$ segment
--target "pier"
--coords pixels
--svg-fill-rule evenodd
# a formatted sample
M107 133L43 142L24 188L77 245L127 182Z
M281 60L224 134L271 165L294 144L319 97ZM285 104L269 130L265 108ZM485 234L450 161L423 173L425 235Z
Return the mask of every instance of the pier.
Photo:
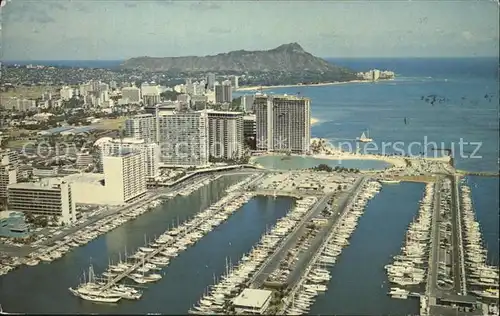
M337 225L347 214L352 202L355 200L360 190L368 178L363 177L363 178L358 179L350 193L342 199L338 206L338 215L330 219L326 228L317 236L313 242L313 244L307 254L302 260L302 264L298 264L287 280L287 285L290 290L283 303L280 309L276 314L279 315L284 315L287 306L290 302L290 299L295 296L297 292L305 281L305 277L310 272L314 265L319 259L328 243L328 238L337 226Z
M488 172L474 171L456 170L456 171L458 175L467 176L472 176L491 177L500 177L500 173L494 172Z
M245 193L252 193L256 195L267 196L287 196L291 197L300 198L312 196L316 196L321 197L325 195L322 192L314 191L299 190L291 191L282 191L266 190L262 189L252 190L250 189L246 191L236 191L234 192Z
M293 288L300 280L303 277L305 269L318 259L316 257L320 255L323 249L323 246L328 237L336 226L340 219L344 217L349 208L349 206L356 197L360 189L367 179L363 177L359 179L354 185L352 189L348 192L336 202L334 203L333 208L337 210L331 217L321 231L317 235L312 242L307 252L303 254L296 266L289 276L286 283L288 288Z
M324 196L316 202L307 214L302 220L294 229L290 234L288 234L275 251L262 265L259 269L248 282L251 288L258 288L262 286L270 273L276 269L282 259L290 248L292 246L296 243L301 234L298 232L303 232L305 226L311 219L319 214L326 207L326 203L332 198L332 193Z
M173 246L177 241L177 239L182 238L186 235L193 232L197 230L199 226L206 222L210 221L210 218L195 218L190 224L190 225L183 230L171 241L164 244L157 248L152 252L146 254L143 259L138 262L134 263L131 267L127 269L123 272L116 276L109 279L107 283L101 288L102 293L103 292L109 289L123 279L129 275L135 270L142 266L143 262L148 262L160 253L168 248ZM220 209L224 208L224 205L220 205ZM227 201L228 204L232 201Z
M452 249L451 264L453 279L453 286L448 289L438 286L438 277L440 261L439 259L440 243L440 221L439 216L440 212L441 190L443 177L436 181L431 233L431 248L429 254L429 260L428 275L425 293L424 297L427 297L428 306L426 311L427 315L477 315L477 310L474 312L458 311L458 306L474 308L478 305L475 297L467 295L466 273L465 269L461 220L459 190L458 186L459 182L459 176L454 176L450 178L451 182L451 216L452 228L451 241Z

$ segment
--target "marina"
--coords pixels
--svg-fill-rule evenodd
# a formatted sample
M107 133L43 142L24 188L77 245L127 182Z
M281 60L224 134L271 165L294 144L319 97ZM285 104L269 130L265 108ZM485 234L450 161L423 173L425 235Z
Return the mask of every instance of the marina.
M120 292L117 283L126 278L130 279L136 283L143 284L159 281L163 276L153 271L160 270L168 265L171 258L175 257L223 222L251 198L251 194L230 193L204 211L198 213L194 218L166 231L152 242L141 247L130 258L135 262L119 262L115 265L110 265L105 272L108 278L105 283L91 282L82 284L75 289L69 288L71 293L85 300L100 302L109 302L110 298L116 299L116 303L122 298L129 298L131 293L126 289ZM234 186L238 187L256 178L251 176ZM87 295L90 287L92 296ZM100 301L101 297L105 301ZM135 300L137 296L133 296Z
M159 193L144 201L138 203L133 210L131 206L126 207L119 211L94 222L75 232L67 235L59 240L55 241L53 245L36 247L34 251L30 252L28 256L24 257L11 257L10 260L0 262L0 276L5 274L23 265L30 266L34 266L41 263L49 263L62 257L73 249L89 243L100 236L113 230L131 220L135 219L149 211L156 209L162 202L165 198L170 199L176 196L187 196L212 182L218 180L221 176L207 176L203 177L198 181L167 193Z
M465 184L461 184L462 209L461 215L463 219L464 243L466 258L467 280L471 293L477 296L483 301L489 304L497 302L499 295L499 291L498 287L499 281L499 268L487 260L487 252L484 246L479 224L476 219L474 209L470 195L470 188Z
M305 270L301 279L291 289L290 294L285 300L283 305L278 309L279 314L290 315L303 315L308 313L315 300L315 297L328 290L327 284L330 280L332 276L327 267L334 265L343 248L349 246L349 239L352 233L356 228L357 222L362 215L368 201L376 195L380 190L381 186L378 182L372 181L367 181L361 188L360 192L354 196L353 200L343 209L338 221L325 239L318 252L313 257L308 266Z
M424 283L426 279L428 262L427 259L429 251L430 239L430 233L434 196L434 184L426 184L424 195L421 201L418 213L416 217L410 224L406 236L405 244L401 249L401 254L394 256L394 262L384 267L387 273L388 279L390 283L396 286L391 288L388 294L393 298L404 299L408 298L412 290L418 289L417 285Z

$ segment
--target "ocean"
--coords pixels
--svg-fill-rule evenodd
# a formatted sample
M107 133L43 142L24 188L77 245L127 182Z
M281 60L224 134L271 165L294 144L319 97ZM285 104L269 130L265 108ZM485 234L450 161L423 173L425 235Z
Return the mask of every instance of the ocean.
M361 71L375 68L395 71L398 77L393 81L326 86L287 88L267 90L268 93L300 94L312 98L312 116L320 121L312 127L312 136L326 138L335 144L351 141L367 130L378 146L368 151L381 152L383 144L403 142L406 149L413 142L412 149L424 144L425 140L438 143L436 147L455 148L456 164L459 169L498 172L498 135L499 131L498 110L498 58L471 58L467 59L334 59L333 62ZM116 259L118 252L142 245L145 233L150 237L166 229L176 217L187 218L217 199L223 189L239 179L222 179L201 189L190 197L178 197L159 208L74 251L59 261L34 267L24 267L0 278L0 302L5 310L12 312L51 313L61 312L110 313L185 313L212 281L213 275L219 276L224 270L226 256L234 262L256 242L261 234L290 208L293 202L289 199L255 198L226 222L178 257L164 271L164 279L148 287L141 302L122 302L117 306L103 306L77 300L67 291L67 287L76 285L82 272L91 260L96 266L96 271L101 273L109 258ZM387 288L383 267L398 250L404 241L405 229L416 213L423 186L415 183L403 183L399 185L385 185L380 193L369 203L349 246L345 249L334 267L328 291L318 299L312 310L316 314L418 314L418 302L411 300L391 300L386 296ZM466 181L471 185L473 201L489 253L489 260L498 265L498 241L499 191L498 178L467 177ZM429 95L437 95L447 100L433 105L421 99ZM460 155L460 139L470 144L463 144L463 155ZM480 147L474 157L470 157L477 146L480 142ZM387 154L394 148L387 145Z

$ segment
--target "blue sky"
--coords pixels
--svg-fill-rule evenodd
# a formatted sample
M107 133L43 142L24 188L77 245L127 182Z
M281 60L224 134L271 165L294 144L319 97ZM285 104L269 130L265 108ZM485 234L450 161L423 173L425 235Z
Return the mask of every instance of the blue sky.
M67 60L122 59L139 56L170 56L205 55L241 49L252 50L270 49L284 43L297 42L314 55L325 57L435 57L458 56L499 56L498 4L491 0L433 1L414 0L410 1L218 1L121 0L12 0L2 8L2 60Z

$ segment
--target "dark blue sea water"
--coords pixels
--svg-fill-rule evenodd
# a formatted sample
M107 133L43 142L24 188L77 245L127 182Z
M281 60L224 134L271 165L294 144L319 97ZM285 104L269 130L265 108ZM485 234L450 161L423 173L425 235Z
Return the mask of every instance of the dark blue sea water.
M490 58L467 58L463 59L379 59L334 60L339 64L362 70L375 68L393 70L398 74L395 81L381 81L374 83L352 83L328 86L281 88L266 91L267 93L286 94L300 94L312 99L312 116L321 121L312 127L312 136L326 138L339 147L355 150L354 139L367 130L375 144L362 145L361 151L368 153L402 153L416 156L425 151L428 155L441 155L431 148L448 148L454 150L457 168L478 171L498 171L498 137L499 131L498 108L499 103L498 84L498 59ZM421 99L431 94L448 100L433 105Z

